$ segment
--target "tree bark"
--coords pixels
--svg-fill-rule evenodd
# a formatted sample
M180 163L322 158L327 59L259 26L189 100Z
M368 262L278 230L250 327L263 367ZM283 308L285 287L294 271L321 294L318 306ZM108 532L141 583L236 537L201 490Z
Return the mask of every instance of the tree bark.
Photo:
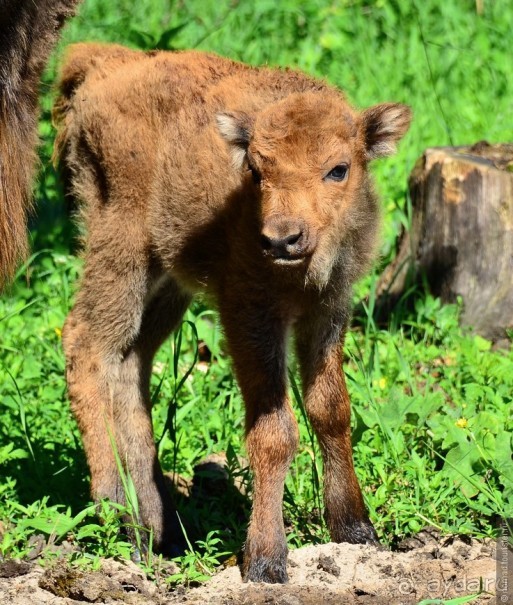
M471 147L429 148L418 161L410 177L409 186L413 212L411 230L400 238L397 257L380 278L377 292L379 301L389 306L400 298L410 284L425 275L432 292L446 302L455 302L460 295L463 301L462 324L473 327L478 333L493 340L500 340L506 336L506 330L513 328L513 144L493 145L481 141Z

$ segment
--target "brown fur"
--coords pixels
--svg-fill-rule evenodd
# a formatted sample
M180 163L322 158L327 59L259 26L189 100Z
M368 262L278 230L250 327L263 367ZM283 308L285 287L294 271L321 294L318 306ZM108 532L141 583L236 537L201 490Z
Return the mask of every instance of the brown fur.
M145 54L116 46L78 45L70 50L64 66L55 113L58 128L57 151L70 170L75 194L81 200L86 228L84 279L63 333L71 405L80 425L91 471L93 497L123 498L106 427L112 429L120 455L133 477L140 499L142 520L153 528L158 546L174 541L173 511L165 490L152 435L149 390L152 357L162 342L177 326L193 294L204 291L218 307L245 404L247 449L254 476L254 501L245 550L244 578L259 581L286 582L286 545L282 515L283 482L297 445L298 431L287 393L286 351L289 332L294 331L302 376L306 409L320 442L325 465L325 512L332 540L356 542L376 541L354 472L351 449L349 400L342 370L342 340L348 323L351 286L373 258L380 211L366 170L369 159L390 153L410 124L410 110L403 105L383 104L361 113L352 109L338 90L298 72L249 67L212 55L195 52ZM348 177L337 180L327 175L340 164L349 167Z
M67 17L73 14L79 0L0 0L0 289L6 279L11 277L19 260L25 256L27 251L26 232L27 212L30 208L32 180L36 157L38 95L40 78L51 51L58 38L60 28Z

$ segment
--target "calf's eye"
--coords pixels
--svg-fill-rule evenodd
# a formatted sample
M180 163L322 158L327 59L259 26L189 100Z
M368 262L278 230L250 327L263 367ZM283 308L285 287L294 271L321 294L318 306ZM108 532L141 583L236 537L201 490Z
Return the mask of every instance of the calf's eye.
M331 180L340 182L346 179L348 172L348 166L344 164L341 164L336 166L327 174L325 178Z

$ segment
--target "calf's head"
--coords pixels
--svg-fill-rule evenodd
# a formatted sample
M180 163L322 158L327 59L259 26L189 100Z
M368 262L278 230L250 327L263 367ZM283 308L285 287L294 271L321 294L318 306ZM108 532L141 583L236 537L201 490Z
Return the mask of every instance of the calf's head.
M367 167L370 160L393 153L397 142L408 129L411 118L410 108L400 104L381 104L359 113L350 107L340 94L333 91L295 93L253 115L241 112L218 114L217 121L220 132L230 145L234 167L245 173L244 185L253 191L260 205L262 253L274 264L289 267L302 266L306 273L306 280L322 287L327 282L333 266L349 243L374 227L378 213L368 176Z

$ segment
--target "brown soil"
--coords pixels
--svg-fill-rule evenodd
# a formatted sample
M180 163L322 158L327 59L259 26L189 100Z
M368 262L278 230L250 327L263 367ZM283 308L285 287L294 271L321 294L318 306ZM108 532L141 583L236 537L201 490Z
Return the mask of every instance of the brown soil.
M305 547L291 552L289 558L289 585L243 584L238 567L229 567L219 572L206 584L196 588L181 587L171 592L164 586L156 587L135 564L104 560L101 571L83 571L71 568L62 560L45 569L37 563L0 562L0 603L19 605L65 605L91 603L146 605L182 604L191 605L293 605L412 604L426 598L449 598L478 592L480 583L490 593L495 593L495 545L493 541L477 541L459 538L440 538L435 531L426 530L416 537L402 543L397 553L362 545L332 544ZM492 595L482 595L475 603L491 603Z

